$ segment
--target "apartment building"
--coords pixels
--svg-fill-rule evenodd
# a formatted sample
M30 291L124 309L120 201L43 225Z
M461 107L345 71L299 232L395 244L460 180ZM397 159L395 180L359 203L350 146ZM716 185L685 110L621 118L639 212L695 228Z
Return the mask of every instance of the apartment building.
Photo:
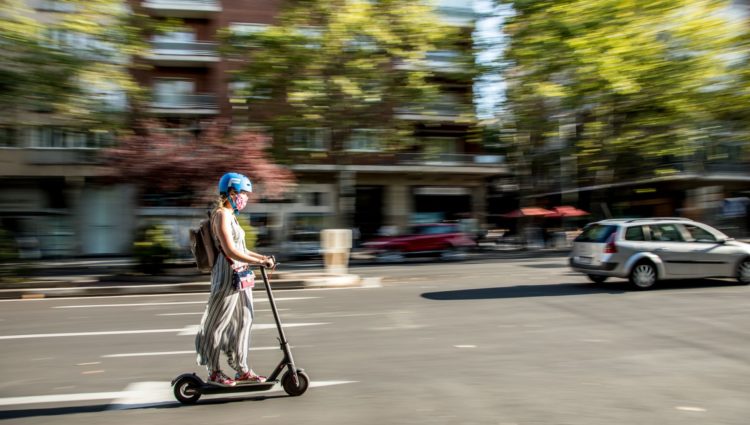
M397 152L380 150L376 128L355 129L344 147L333 149L326 129L292 129L288 134L273 139L289 159L298 181L297 191L281 202L259 202L248 207L251 220L260 230L262 240L277 244L298 232L340 226L355 227L364 238L374 235L384 226L402 227L414 221L435 221L470 218L479 224L485 223L487 188L494 177L510 175L502 156L484 154L479 144L471 142L476 136L477 122L473 106L473 82L457 78L455 52L437 50L427 58L439 82L446 87L444 98L427 110L413 110L406 104L396 110L397 118L409 123L422 149ZM124 185L112 186L102 179L108 173L96 160L97 135L69 136L66 128L46 125L31 132L49 131L49 136L35 136L35 141L5 143L1 176L4 183L0 196L0 213L4 224L17 236L31 240L40 250L30 250L32 256L127 254L130 249L135 228L146 222L158 222L174 227L178 245L187 245L187 233L178 231L202 216L202 211L166 206L141 205L134 188ZM265 123L247 111L248 103L238 98L229 72L240 65L223 59L218 50L217 32L224 28L252 32L273 24L285 2L280 0L126 0L131 10L159 19L177 18L182 24L172 32L151 36L150 47L131 68L135 81L151 93L143 112L163 123L164 130L181 137L191 137L207 123L218 118L229 120L235 126L251 126L262 129ZM441 18L462 30L469 50L476 16L470 0L436 0ZM66 11L62 3L46 0L28 0L36 17L42 22ZM54 122L54 116L43 116L42 123Z
M135 225L134 212L135 192L127 186L109 184L102 179L109 173L99 162L97 154L101 147L111 145L114 136L104 127L94 126L80 114L62 114L44 92L42 82L28 93L21 94L0 112L0 226L3 238L9 238L16 242L21 258L59 257L124 253L130 250ZM96 38L64 29L59 24L64 17L76 11L75 6L69 3L51 0L26 0L22 2L3 5L3 18L12 19L18 16L33 20L37 26L27 24L29 43L65 55L75 56L105 67L118 66L115 59L102 54L109 47ZM128 111L125 93L112 81L99 81L87 87L80 79L84 90L76 96L74 107L90 112L105 114L116 121L125 117ZM27 73L30 81L43 77L23 68L22 61L14 62L21 52L3 51L3 71Z
M485 223L487 186L492 178L510 174L501 155L484 155L478 145L469 142L476 134L476 117L473 106L473 82L454 78L457 70L456 52L436 51L429 54L429 64L446 90L443 98L428 111L413 111L406 104L397 110L397 118L412 123L414 137L421 141L422 150L383 153L378 144L378 131L373 128L354 129L349 140L342 149L332 147L328 128L298 128L274 137L274 145L283 144L282 150L298 180L298 189L286 202L253 204L248 209L254 224L273 231L276 243L299 231L314 231L327 227L343 226L357 228L365 238L374 235L383 226L406 226L409 222L472 218L479 223ZM199 130L203 122L219 117L230 120L233 124L264 128L264 114L253 114L252 101L238 98L229 71L238 66L222 59L217 52L216 33L220 28L230 28L239 32L256 31L274 23L285 2L278 0L251 1L235 0L132 0L134 8L151 16L180 18L184 23L184 29L152 38L152 52L143 59L152 67L134 74L140 83L152 89L153 97L149 112L167 123L170 131L186 134ZM444 0L436 2L441 17L448 23L460 28L466 39L466 48L471 50L471 36L476 18L471 1ZM161 213L166 219L170 211Z

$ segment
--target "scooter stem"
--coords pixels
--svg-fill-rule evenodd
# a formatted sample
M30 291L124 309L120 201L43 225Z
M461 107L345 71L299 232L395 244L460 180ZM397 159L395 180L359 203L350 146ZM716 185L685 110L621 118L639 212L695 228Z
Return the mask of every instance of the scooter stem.
M260 269L265 286L266 291L271 308L275 321L279 335L281 347L284 353L286 362L288 368L293 374L295 384L298 383L297 371L295 366L290 348L287 340L285 336L273 294L269 279L268 278L265 267L261 266Z

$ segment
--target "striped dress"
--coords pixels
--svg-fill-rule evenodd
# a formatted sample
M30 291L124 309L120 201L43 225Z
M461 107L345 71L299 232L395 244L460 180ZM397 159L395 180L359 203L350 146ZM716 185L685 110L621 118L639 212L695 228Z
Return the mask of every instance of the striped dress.
M250 332L254 317L252 288L238 290L234 288L232 280L232 268L228 260L223 254L219 254L211 272L211 287L209 299L201 321L201 326L195 340L198 364L206 366L209 372L220 370L219 356L222 351L226 354L228 364L238 372L242 373L250 370L247 360L250 343ZM245 235L236 218L233 217L231 229L233 241L236 247L246 252ZM233 260L235 264L244 264Z

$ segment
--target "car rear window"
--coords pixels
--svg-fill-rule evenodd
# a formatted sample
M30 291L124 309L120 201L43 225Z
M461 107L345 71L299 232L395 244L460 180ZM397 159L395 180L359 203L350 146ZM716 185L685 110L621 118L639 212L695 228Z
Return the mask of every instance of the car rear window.
M633 226L627 228L625 235L625 239L631 241L644 241L645 239L644 231L642 226Z
M575 242L588 242L605 243L612 234L616 232L618 226L611 225L607 225L595 224L585 228L579 236L575 240Z

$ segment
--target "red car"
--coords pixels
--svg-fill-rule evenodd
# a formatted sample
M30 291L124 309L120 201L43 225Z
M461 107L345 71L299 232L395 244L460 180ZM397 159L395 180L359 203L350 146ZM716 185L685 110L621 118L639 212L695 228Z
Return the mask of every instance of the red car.
M465 257L467 251L476 246L476 242L466 233L462 232L457 224L439 223L437 224L423 224L411 226L406 234L395 236L383 237L363 243L364 253L373 255L380 262L395 262L403 260L405 256L438 255L444 259L460 259Z

